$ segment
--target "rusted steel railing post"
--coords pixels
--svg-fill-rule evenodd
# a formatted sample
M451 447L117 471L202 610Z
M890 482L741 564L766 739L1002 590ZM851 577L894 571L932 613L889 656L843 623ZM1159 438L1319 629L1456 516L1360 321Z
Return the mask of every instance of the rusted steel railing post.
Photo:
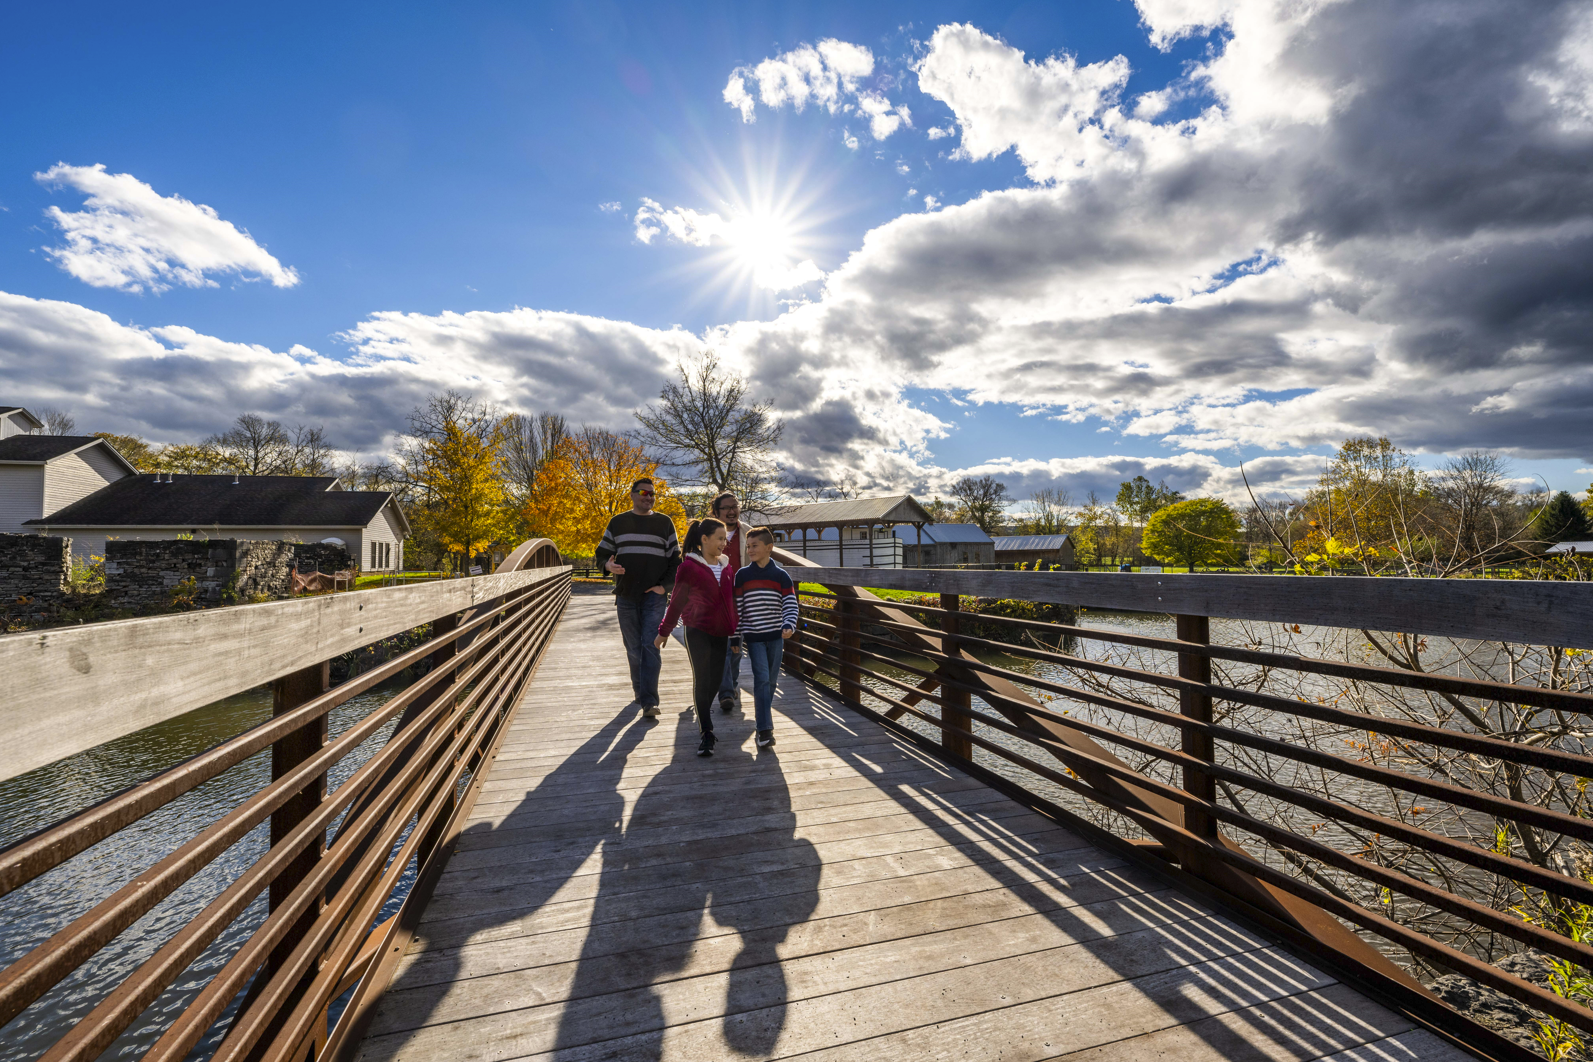
M272 747L272 779L282 778L325 746L327 734L327 717L323 715L277 740ZM328 661L287 675L272 682L274 716L281 716L318 697L329 689L329 665ZM274 847L316 810L326 795L326 775L321 774L272 814L270 821L270 841ZM273 911L282 905L301 881L312 872L325 851L325 835L311 841L271 884L269 890L269 908ZM272 953L269 966L273 969L288 956L319 915L318 908L307 911Z
M857 651L860 646L860 633L859 610L855 601L844 598L836 602L838 614L837 623L839 630L839 694L843 701L853 704L860 704L862 691L860 671L861 658Z
M942 703L941 718L946 725L968 730L972 729L971 706L971 693L964 689L957 689L944 683L941 688ZM941 650L948 656L954 656L958 650L958 641L960 600L959 595L942 593L940 597L941 607L946 612L941 618L942 633ZM973 758L972 742L967 737L942 728L941 745L947 753L969 760Z
M1186 690L1180 693L1180 713L1187 718L1208 724L1213 721L1213 700L1208 694ZM1179 677L1206 684L1211 682L1211 661L1209 655L1181 652L1177 655ZM1206 616L1176 615L1176 637L1181 641L1209 645L1209 620ZM1183 769L1183 787L1185 791L1210 803L1215 803L1215 780L1211 775L1185 765ZM1214 760L1214 743L1210 734L1185 729L1182 736L1182 752L1206 762ZM1197 809L1185 808L1185 826L1189 831L1203 837L1216 837L1218 825L1208 813Z
M457 791L446 797L446 807L422 841L417 850L418 865L424 865L440 841L457 802ZM430 691L430 696L417 699L417 708L428 707L442 697L451 697L455 695L453 689L456 679L457 672L443 680ZM449 614L434 620L432 626L433 637L441 637L453 632L459 625L459 614ZM458 653L457 641L451 641L431 653L431 665L435 670Z

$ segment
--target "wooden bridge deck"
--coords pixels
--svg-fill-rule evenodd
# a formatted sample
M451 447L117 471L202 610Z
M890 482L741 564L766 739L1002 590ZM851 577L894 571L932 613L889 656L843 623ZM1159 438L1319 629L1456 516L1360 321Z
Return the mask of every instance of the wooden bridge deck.
M529 690L417 935L362 1045L361 1059L709 1060L739 1058L1038 1060L1461 1060L1462 1053L1139 869L928 757L787 675L776 703L777 748L753 749L750 689L744 711L716 719L722 741L713 759L696 758L686 655L673 641L664 654L663 718L648 722L632 709L623 653L607 597L575 596Z

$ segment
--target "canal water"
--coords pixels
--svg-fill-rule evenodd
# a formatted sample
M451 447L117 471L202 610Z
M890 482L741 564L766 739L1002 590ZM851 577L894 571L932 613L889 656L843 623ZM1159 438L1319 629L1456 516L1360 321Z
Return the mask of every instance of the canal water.
M0 967L12 963L263 787L271 780L269 748L183 796L0 900ZM89 807L270 718L271 692L263 686L0 783L0 847L8 846L65 817ZM142 962L268 849L269 825L264 822L0 1031L0 1062L34 1059L104 998L107 991ZM265 918L266 902L263 893L101 1058L138 1057L150 1047L174 1015L180 1013ZM401 679L354 697L333 711L328 720L329 735L335 739L403 688ZM395 722L390 721L341 763L327 780L333 791L385 743ZM189 1056L202 1059L214 1051L231 1011ZM398 900L410 889L412 868L400 887Z

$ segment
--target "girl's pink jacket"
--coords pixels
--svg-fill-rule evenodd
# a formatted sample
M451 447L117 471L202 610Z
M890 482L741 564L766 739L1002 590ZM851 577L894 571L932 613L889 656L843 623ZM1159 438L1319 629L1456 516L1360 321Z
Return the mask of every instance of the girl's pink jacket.
M675 583L666 612L659 626L658 635L666 636L672 632L678 621L683 621L686 626L714 636L727 636L736 632L737 614L733 599L735 566L727 564L721 577L716 581L712 567L697 554L690 553L685 555L675 574Z

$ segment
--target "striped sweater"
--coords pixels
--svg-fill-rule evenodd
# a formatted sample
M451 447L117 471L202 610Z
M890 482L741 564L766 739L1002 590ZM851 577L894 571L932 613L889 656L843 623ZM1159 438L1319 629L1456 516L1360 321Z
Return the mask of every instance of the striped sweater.
M800 613L793 580L783 567L771 560L763 566L750 564L737 569L734 584L734 594L738 615L738 630L746 641L766 641L780 638L784 629L796 630Z

